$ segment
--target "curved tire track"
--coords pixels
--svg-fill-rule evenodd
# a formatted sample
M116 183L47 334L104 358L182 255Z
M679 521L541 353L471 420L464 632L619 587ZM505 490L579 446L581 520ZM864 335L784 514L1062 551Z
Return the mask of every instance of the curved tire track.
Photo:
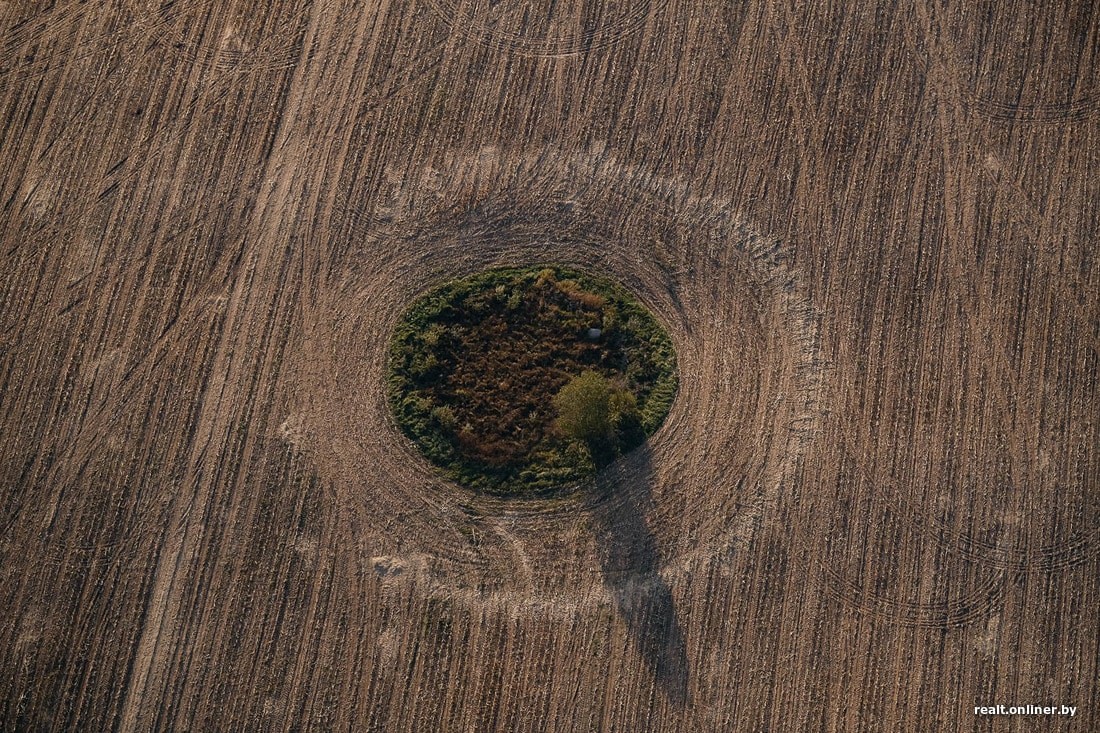
M999 121L1069 123L1090 118L1100 107L1100 90L1097 86L1097 65L1100 61L1100 9L1095 5L1083 38L1067 39L1080 41L1080 47L1066 55L1079 66L1068 71L1059 67L1066 74L1060 79L1052 78L1049 73L1041 80L1029 82L1028 76L1033 67L1025 63L1023 76L1018 68L1002 77L1012 81L1012 88L994 83L991 89L984 79L997 76L995 68L1008 63L1008 54L1014 49L1032 49L1033 38L1049 38L1051 33L1028 28L1027 44L1013 40L1011 22L1035 21L1035 13L1002 12L962 13L955 19L934 0L913 0L913 5L906 14L911 23L906 37L917 57L927 65L942 63L958 78L968 106L979 115ZM1021 100L1026 90L1035 94L1068 79L1071 97L1055 100ZM966 27L950 27L975 17L994 21L991 28L973 28L969 34ZM984 65L971 75L961 70L968 59L980 59ZM1073 44L1054 41L1051 46L1056 52ZM978 49L962 49L971 35ZM1069 22L1067 31L1080 30L1081 23ZM1078 93L1078 79L1084 79L1085 90ZM1057 13L1049 12L1044 17L1054 17Z
M698 199L676 182L657 180L601 157L557 159L553 153L516 161L486 151L450 160L449 185L437 186L438 170L425 170L375 212L346 211L346 235L359 243L359 252L319 295L306 316L296 365L295 412L303 427L300 448L309 455L342 511L398 542L403 551L429 557L425 580L431 586L512 603L577 603L600 595L601 569L589 522L632 503L645 508L645 522L661 552L663 572L674 572L715 555L732 541L738 517L747 513L755 520L776 500L812 429L822 366L817 356L815 322L796 279L777 258L777 248L739 220L728 202ZM589 269L619 281L645 302L671 333L679 358L682 388L664 425L650 441L649 456L631 455L617 463L618 489L607 491L600 476L586 489L555 500L501 500L475 494L441 479L395 428L385 399L384 368L389 334L409 301L441 280L499 265L556 262ZM510 539L490 531L502 521L509 527ZM533 578L516 571L530 567Z
M923 602L898 600L868 589L864 585L849 578L829 567L822 567L826 578L825 591L830 597L872 618L899 626L930 629L951 629L960 628L987 617L999 610L1003 604L1007 579L1003 571L991 572L982 582L971 588L964 595L952 599Z

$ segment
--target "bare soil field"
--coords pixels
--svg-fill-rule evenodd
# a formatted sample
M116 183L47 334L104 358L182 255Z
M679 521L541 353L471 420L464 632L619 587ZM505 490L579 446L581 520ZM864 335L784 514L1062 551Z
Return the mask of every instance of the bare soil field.
M1098 731L1100 717L1100 5L1079 0L701 1L671 0L272 0L264 4L227 0L11 0L0 7L0 731L789 732ZM590 490L555 499L499 499L442 480L398 430L386 404L385 367L389 335L410 303L434 285L487 268L554 262L623 283L664 323L676 346L681 387L667 420L645 446L600 473ZM1073 706L1075 715L985 715L976 706Z

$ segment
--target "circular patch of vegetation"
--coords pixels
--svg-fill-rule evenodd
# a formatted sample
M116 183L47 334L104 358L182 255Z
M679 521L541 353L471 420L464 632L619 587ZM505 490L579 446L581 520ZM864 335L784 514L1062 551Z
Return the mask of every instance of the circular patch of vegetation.
M414 302L397 326L390 348L388 380L389 401L398 425L428 459L456 482L491 494L519 496L545 495L589 475L642 444L659 427L669 411L678 387L675 352L669 335L648 310L620 286L608 280L562 267L493 269L434 288Z

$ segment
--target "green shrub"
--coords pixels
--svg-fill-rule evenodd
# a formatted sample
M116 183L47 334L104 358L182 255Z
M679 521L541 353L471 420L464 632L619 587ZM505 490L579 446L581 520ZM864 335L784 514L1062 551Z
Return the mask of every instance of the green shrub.
M585 443L589 445L610 440L612 435L610 401L612 393L612 386L605 376L592 371L586 371L569 381L552 399L558 414L557 419L558 428L568 437Z
M449 433L453 432L457 424L457 420L452 409L448 405L432 407L431 416L442 429Z

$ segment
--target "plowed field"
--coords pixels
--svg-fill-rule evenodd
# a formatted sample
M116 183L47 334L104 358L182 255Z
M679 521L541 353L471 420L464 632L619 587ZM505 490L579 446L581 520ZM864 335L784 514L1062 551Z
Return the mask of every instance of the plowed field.
M1078 1L906 0L902 2L758 0L392 0L176 0L15 0L0 7L0 731L746 732L1097 731L1100 715L1100 4ZM645 446L601 472L589 489L543 500L478 495L440 477L399 431L386 404L385 371L389 336L410 303L437 284L489 268L554 262L619 281L660 319L675 343L681 384L669 417ZM984 715L975 707L1073 706L1075 715Z

